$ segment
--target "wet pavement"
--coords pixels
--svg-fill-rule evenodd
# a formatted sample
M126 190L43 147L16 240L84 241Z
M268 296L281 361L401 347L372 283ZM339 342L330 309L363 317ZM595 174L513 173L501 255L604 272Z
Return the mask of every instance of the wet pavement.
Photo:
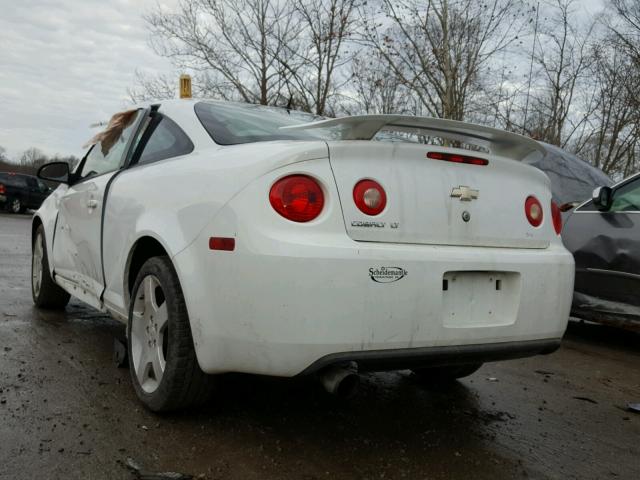
M539 478L566 479L640 479L640 415L626 411L627 402L640 402L640 336L594 325L572 323L560 350L552 355L485 365L478 373L447 388L426 388L408 372L365 375L360 393L350 402L329 397L312 379L278 379L240 375L221 377L215 397L203 410L160 416L145 411L137 401L126 370L113 365L113 338L124 334L122 324L73 300L65 313L37 311L32 305L29 283L30 255L30 217L0 214L0 479L135 479L125 465L129 457L149 470L182 472L209 479L399 479L488 479Z

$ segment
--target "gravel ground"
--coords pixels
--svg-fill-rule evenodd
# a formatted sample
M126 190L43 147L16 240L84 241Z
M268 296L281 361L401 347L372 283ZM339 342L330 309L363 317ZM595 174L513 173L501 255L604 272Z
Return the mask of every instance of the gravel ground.
M320 479L331 478L380 479L485 479L538 478L567 479L640 479L640 415L626 411L627 402L640 402L640 336L595 325L572 323L560 350L552 355L485 365L478 373L447 388L426 388L408 372L364 375L360 393L349 402L332 398L312 379L279 379L241 375L221 376L215 398L203 410L157 416L142 409L131 387L128 370L116 368L112 362L113 338L124 334L123 325L75 301L62 313L38 311L33 307L29 287L30 251L29 239L30 217L0 214L0 479L135 479L126 464L130 458L152 471L174 471L210 479Z

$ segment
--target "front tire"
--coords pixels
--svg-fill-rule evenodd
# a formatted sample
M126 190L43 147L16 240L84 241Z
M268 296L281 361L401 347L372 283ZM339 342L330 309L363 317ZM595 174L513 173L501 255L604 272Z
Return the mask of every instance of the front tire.
M36 235L32 247L32 264L31 277L32 297L35 305L39 308L61 310L65 308L71 296L51 279L44 233L44 229L43 225L39 225L36 231Z
M472 364L454 365L431 367L427 368L415 369L413 371L420 380L426 383L445 383L452 382L460 378L466 377L471 375L481 368L482 363L474 363Z
M142 266L135 281L130 302L127 335L127 344L131 377L137 396L150 411L161 412L174 410L200 405L208 400L211 389L211 379L200 369L196 357L188 315L183 295L176 272L167 256L150 258Z

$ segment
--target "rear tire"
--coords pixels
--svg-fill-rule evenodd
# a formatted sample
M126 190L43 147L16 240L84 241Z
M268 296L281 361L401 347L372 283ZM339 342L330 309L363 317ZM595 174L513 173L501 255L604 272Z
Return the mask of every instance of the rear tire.
M32 247L32 264L31 277L32 297L35 305L39 308L60 310L65 308L69 301L70 295L52 280L50 273L43 225L39 225L36 231L36 235Z
M212 386L212 378L202 372L197 361L188 315L183 295L176 272L167 256L149 258L142 266L135 281L130 302L127 335L127 345L131 378L138 398L150 411L163 412L201 405L209 399Z
M12 213L17 214L21 213L24 211L24 207L23 207L20 199L18 198L12 198L7 201L6 206L8 211Z
M418 378L426 383L443 383L452 382L457 379L469 376L476 372L484 364L480 363L475 363L473 364L453 365L414 369L413 371Z

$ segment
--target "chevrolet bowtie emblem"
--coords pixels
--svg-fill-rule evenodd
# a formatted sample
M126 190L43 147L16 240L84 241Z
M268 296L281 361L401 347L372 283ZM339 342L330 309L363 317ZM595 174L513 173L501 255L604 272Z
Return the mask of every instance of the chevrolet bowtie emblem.
M458 198L462 201L470 201L474 199L477 199L479 195L479 191L466 186L458 186L460 187L453 188L450 195L451 197Z

